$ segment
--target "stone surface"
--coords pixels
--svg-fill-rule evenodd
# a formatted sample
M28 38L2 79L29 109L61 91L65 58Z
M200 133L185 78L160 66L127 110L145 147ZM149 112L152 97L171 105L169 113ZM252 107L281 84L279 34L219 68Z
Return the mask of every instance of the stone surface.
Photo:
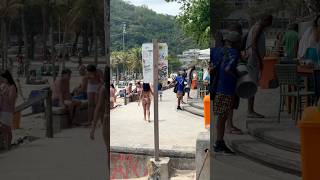
M231 180L235 179L240 180L297 180L301 179L300 177L270 168L259 163L250 160L238 155L232 156L216 155L214 158L214 165L213 169L214 175L214 180ZM202 171L199 180L208 180L210 177L209 169L210 171L210 153L205 160L205 155L204 151L209 145L209 132L204 132L199 134L197 142L197 146L196 159L196 164L197 168L196 175L198 176L200 172L198 171L204 162L204 167Z
M156 161L155 158L151 158L149 162L148 168L149 170L149 178L157 180L169 180L170 176L171 167L170 166L170 158L168 157L162 157L158 159L160 160L158 161ZM157 178L160 177L160 179Z

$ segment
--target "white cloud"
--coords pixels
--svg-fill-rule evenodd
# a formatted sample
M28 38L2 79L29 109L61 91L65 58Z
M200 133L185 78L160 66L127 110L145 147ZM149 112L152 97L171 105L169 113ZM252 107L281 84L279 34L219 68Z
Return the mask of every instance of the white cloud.
M158 13L171 15L175 16L179 14L180 12L180 10L181 4L175 2L171 2L169 3L164 0L126 0L129 2L134 5L138 6L145 5L149 8Z

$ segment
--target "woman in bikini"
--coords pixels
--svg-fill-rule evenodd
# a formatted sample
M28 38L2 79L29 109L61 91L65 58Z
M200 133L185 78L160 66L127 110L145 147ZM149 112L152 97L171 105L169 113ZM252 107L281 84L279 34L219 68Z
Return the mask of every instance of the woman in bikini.
M148 122L150 122L150 112L151 98L151 94L153 97L153 93L150 87L149 83L143 83L143 89L141 93L138 105L139 107L141 101L142 103L142 104L144 112L144 119L146 122L146 115L148 112Z
M5 144L5 148L10 150L12 138L12 131L11 127L12 125L13 113L15 109L15 104L17 97L17 87L12 77L11 73L7 70L5 72L1 73L0 80L0 129L4 138Z
M88 81L87 88L88 106L88 125L90 125L93 119L95 107L97 103L98 93L100 86L101 88L102 83L102 79L100 74L99 74L97 69L95 65L88 65L87 68L87 77Z

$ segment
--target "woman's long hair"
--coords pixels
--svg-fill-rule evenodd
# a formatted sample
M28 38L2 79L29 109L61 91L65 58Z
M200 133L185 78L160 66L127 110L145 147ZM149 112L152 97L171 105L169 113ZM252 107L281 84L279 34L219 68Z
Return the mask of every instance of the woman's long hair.
M150 85L149 83L143 83L143 91L146 92L150 91L151 90Z
M1 74L1 77L6 79L8 82L8 84L13 85L15 86L16 90L17 91L18 91L17 88L16 84L10 72L10 71L7 70L5 71Z

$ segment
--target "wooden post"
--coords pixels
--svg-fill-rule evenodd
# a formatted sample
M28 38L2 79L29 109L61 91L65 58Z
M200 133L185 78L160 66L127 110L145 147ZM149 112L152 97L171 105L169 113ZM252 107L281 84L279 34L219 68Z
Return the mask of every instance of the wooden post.
M45 110L46 118L46 137L51 138L53 138L53 126L52 109L52 93L51 89L50 89L46 91L46 112Z
M104 21L105 41L105 58L106 62L105 73L105 93L106 97L111 97L110 96L110 0L104 0ZM110 180L111 171L110 166L110 102L109 98L107 98L106 102L106 106L105 113L104 115L102 128L104 141L105 141L106 149L106 156L107 161L106 172L106 180Z
M124 96L124 105L127 105L127 100L126 91L125 89Z
M159 52L159 48L157 40L153 40L153 79L154 77L153 81L154 99L154 134L155 152L155 160L158 161L159 161L159 126L158 117L159 119L158 110L158 66Z

